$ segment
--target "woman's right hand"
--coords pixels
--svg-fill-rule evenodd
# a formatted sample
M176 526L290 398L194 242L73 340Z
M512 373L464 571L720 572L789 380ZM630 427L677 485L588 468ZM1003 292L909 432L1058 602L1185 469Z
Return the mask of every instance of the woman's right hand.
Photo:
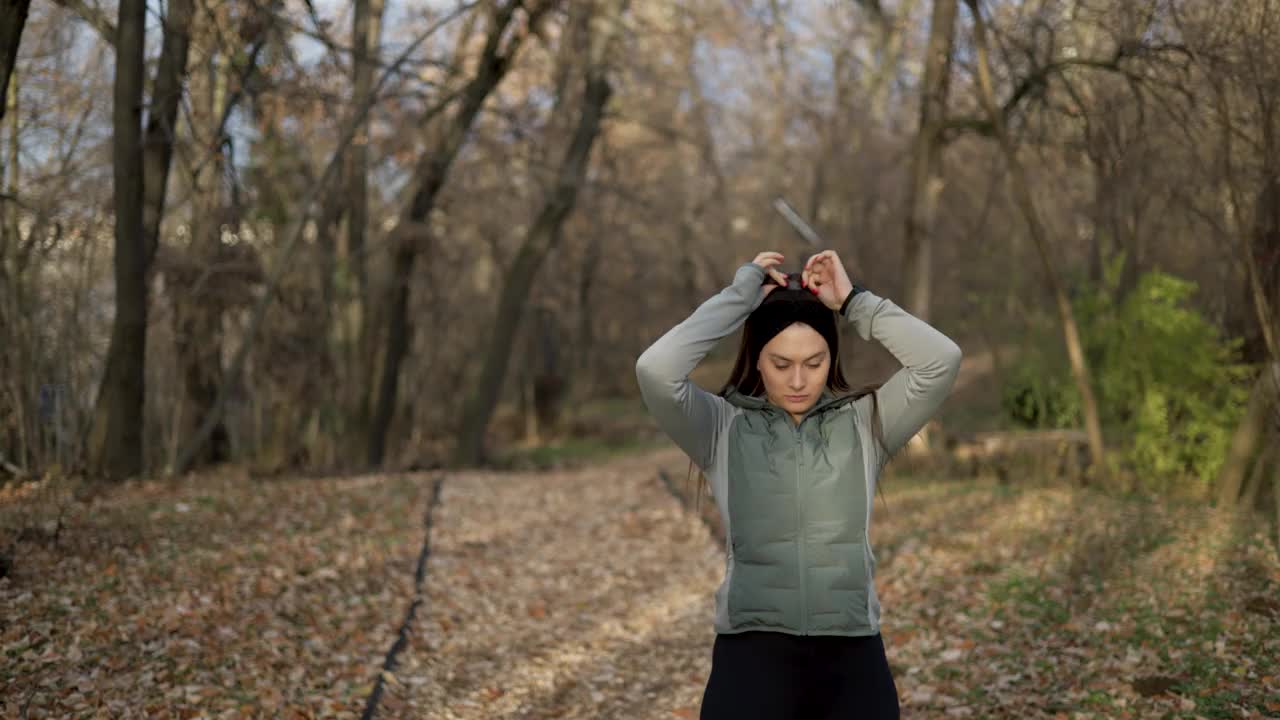
M769 284L764 286L765 297L766 295L779 287L786 287L788 283L787 276L774 268L785 260L784 256L780 253L772 251L765 251L760 253L754 258L752 262L764 268L766 273L775 280L776 284Z

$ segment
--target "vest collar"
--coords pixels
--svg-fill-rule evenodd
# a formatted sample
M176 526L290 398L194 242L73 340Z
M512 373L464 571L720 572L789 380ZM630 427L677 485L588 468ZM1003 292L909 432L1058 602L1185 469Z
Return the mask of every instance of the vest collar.
M731 386L724 397L733 405L746 409L754 409L766 411L771 411L781 414L788 414L785 410L769 401L765 395L756 396L743 393L735 386ZM803 415L802 419L847 402L853 401L851 395L836 395L828 387L824 387L819 398L811 408Z

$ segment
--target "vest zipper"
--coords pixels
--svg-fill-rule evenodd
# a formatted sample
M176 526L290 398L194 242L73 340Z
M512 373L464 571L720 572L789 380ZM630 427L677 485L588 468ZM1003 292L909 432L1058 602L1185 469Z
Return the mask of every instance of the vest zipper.
M796 424L793 428L796 440L796 479L798 527L797 525L800 584L801 610L801 635L807 635L807 597L806 586L807 572L805 560L805 525L803 507L803 494L801 485L802 469L802 452L803 446L800 426Z

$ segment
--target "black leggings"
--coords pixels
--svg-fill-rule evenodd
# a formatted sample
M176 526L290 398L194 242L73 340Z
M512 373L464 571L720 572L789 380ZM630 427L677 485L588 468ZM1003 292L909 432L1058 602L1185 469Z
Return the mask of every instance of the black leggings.
M711 673L702 699L700 720L895 720L900 717L897 690L888 664L881 635L853 637L826 635L801 636L769 631L747 631L738 633L717 634L713 645Z

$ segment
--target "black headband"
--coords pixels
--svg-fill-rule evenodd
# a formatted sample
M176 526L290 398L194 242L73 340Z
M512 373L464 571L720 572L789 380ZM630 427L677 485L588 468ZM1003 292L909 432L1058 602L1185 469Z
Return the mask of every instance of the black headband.
M795 322L802 322L809 325L826 339L833 359L838 345L838 337L834 312L806 290L779 287L771 292L755 310L749 314L746 323L753 342L757 344L757 348L762 348L777 334Z

